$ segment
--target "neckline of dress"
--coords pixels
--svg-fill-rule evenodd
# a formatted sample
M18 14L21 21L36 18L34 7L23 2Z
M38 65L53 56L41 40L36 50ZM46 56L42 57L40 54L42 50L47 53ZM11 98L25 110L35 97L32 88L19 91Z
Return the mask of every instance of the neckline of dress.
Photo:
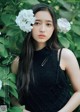
M33 52L37 53L45 51L47 48L46 46L44 47L43 48L39 50L36 50Z

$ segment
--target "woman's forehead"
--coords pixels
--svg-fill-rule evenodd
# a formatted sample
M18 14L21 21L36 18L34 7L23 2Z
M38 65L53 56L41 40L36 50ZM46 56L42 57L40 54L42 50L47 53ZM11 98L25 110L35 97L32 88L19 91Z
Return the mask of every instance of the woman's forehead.
M50 11L39 11L35 14L36 20L41 20L52 21L52 18L49 12Z

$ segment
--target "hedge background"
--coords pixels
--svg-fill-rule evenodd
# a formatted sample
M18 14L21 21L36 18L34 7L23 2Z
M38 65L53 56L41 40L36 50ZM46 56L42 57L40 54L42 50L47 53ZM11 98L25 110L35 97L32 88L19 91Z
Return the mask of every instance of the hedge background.
M15 83L15 74L12 74L11 71L10 67L13 60L18 54L19 56L21 46L26 34L21 31L17 25L16 27L15 19L17 15L20 10L25 8L26 9L30 9L32 6L33 5L37 3L42 2L46 3L52 6L56 13L57 17L58 18L59 18L63 17L67 19L71 22L72 22L71 29L68 33L65 34L61 33L58 34L58 38L61 46L66 47L72 50L76 56L77 60L78 58L79 65L80 63L80 0L0 0L0 80L2 80L3 84L3 86L1 90L0 91L0 105L5 104L8 106L8 111L6 112L22 112L22 110L18 107L11 107L10 104L10 95L14 95L14 97L18 98L17 89ZM72 94L72 90L71 88L71 92ZM80 112L80 110L78 110L78 112ZM77 109L76 111L77 112Z

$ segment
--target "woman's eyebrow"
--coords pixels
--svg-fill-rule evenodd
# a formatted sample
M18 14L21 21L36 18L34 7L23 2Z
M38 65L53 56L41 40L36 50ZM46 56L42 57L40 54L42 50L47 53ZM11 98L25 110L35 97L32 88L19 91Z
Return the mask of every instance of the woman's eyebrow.
M46 22L51 22L52 24L52 20L46 20Z
M51 22L52 24L52 20L44 20L47 22ZM40 19L36 19L36 21L43 21Z
M37 19L34 21L41 21L41 19Z

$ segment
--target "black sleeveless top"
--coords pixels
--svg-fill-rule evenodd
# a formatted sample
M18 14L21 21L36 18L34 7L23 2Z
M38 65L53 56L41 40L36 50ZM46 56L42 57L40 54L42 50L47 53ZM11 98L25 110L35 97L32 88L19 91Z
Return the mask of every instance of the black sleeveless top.
M32 112L56 112L58 111L67 103L70 98L69 88L67 80L67 78L64 71L60 68L59 64L60 60L60 56L58 62L58 57L57 50L53 49L54 50L51 50L46 47L44 47L44 48L38 51L34 51L33 64L33 79L32 76L30 81L29 88L28 93L24 92L22 104L24 104L26 107L26 109L31 111Z

